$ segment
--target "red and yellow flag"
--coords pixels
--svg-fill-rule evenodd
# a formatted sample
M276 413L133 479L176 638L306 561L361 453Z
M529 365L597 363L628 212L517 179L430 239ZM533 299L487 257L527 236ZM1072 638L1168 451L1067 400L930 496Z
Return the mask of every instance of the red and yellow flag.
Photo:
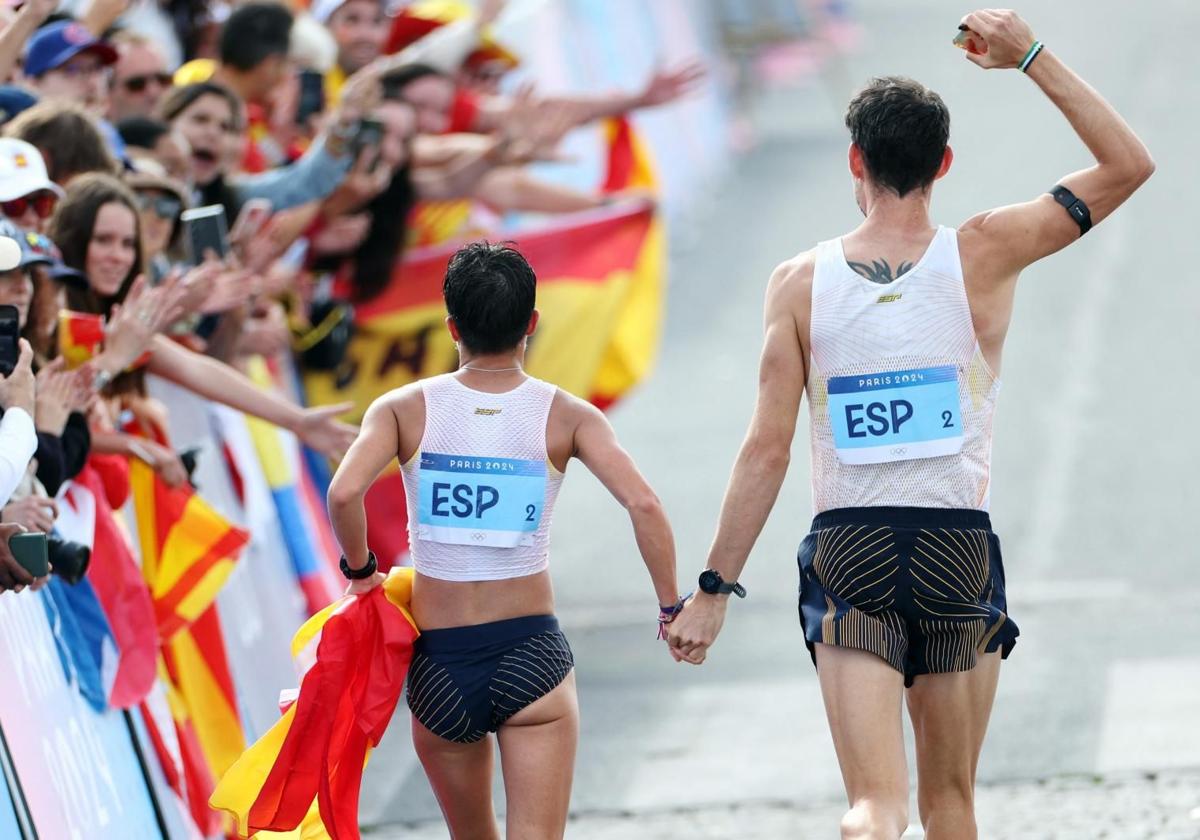
M188 487L168 487L150 467L139 459L132 459L130 465L130 483L141 549L143 573L150 588L160 635L166 640L192 622L212 603L249 538L249 534L226 521Z
M257 832L302 830L298 836L353 840L358 839L358 805L363 771L369 751L380 742L398 701L418 631L408 609L411 593L412 569L394 569L383 585L362 596L344 597L309 619L293 637L292 656L307 667L296 700L286 707L282 718L230 767L218 784L209 802L234 818L238 837L251 837Z

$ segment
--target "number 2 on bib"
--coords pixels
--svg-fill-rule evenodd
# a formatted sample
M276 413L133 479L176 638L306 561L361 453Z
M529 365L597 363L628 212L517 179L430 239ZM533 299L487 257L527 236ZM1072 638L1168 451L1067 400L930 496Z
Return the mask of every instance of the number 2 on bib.
M852 376L831 377L828 382L828 415L839 460L847 464L871 464L950 455L960 452L963 444L957 368L950 365Z

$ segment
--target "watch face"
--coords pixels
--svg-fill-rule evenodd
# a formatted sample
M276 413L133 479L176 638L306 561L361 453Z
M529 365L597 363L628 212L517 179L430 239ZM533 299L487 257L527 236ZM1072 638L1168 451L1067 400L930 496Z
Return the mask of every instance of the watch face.
M718 594L721 581L720 575L714 570L705 570L700 574L698 583L701 590L707 594Z

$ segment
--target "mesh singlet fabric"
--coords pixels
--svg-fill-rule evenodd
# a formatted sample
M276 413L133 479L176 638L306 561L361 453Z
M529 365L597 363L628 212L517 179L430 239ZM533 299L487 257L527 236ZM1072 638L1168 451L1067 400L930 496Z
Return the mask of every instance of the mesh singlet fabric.
M891 506L982 509L988 508L993 413L1000 384L986 363L977 342L963 280L955 229L939 227L924 256L907 272L890 284L877 284L855 273L846 262L840 239L819 243L813 280L810 328L811 356L809 382L813 501L817 513L840 508ZM953 364L957 370L964 445L957 454L872 464L845 464L838 457L828 412L830 378L842 376L859 376Z
M415 569L423 575L449 581L474 581L516 578L538 573L548 567L549 534L553 510L563 476L549 460L546 448L546 426L557 386L529 377L521 385L504 393L487 393L466 387L452 373L421 381L426 411L425 427L418 452L401 467L407 500L411 554ZM422 538L418 515L421 452L431 452L464 457L515 459L546 462L545 494L540 521L527 544L509 548L444 543Z

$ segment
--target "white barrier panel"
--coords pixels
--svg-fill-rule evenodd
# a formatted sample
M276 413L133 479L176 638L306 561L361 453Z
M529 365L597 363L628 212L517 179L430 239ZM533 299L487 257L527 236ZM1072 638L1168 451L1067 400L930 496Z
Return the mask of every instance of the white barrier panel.
M41 601L43 593L0 594L0 670L5 676L0 696L0 716L8 746L35 828L41 838L57 840L151 840L162 837L144 775L122 713L114 709L98 715L84 701L74 684L68 682L57 654L51 628Z

